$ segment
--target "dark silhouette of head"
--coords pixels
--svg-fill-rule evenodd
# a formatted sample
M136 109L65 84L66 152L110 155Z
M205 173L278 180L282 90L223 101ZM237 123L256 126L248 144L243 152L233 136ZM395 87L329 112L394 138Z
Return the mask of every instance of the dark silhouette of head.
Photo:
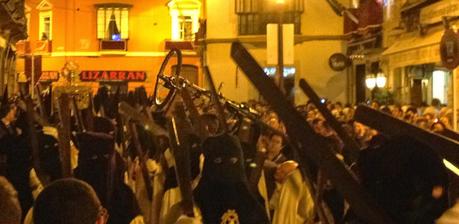
M99 200L96 194L90 185L80 180L70 178L66 178L54 182L47 186L38 196L34 206L33 217L34 224L95 224L100 218L101 211L103 209Z

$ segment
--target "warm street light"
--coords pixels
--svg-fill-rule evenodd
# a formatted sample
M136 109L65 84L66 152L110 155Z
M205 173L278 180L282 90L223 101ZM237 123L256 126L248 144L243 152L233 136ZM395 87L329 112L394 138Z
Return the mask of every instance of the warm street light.
M276 4L284 4L285 2L285 0L276 0L276 2L275 0Z
M378 71L376 78L375 83L376 81L376 86L379 88L384 88L386 84L387 80L386 76L380 71L379 73Z
M366 86L367 88L371 90L375 88L376 86L376 78L374 74L371 74L367 75L365 80Z

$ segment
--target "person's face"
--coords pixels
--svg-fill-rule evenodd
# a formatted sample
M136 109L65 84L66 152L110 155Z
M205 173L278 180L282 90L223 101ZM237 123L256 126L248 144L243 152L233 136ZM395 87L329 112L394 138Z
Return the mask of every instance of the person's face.
M450 123L448 118L446 117L442 117L441 116L440 121L448 127L450 127Z
M372 108L375 109L379 109L379 105L375 102L372 102L371 105Z
M432 127L432 131L436 133L440 133L444 131L444 129L442 125L437 123L435 123Z
M354 128L355 134L357 138L362 138L364 136L365 132L365 128L360 123L356 122L354 122Z
M217 120L211 120L209 121L204 125L206 129L206 130L209 134L213 135L217 134L219 126L219 124Z
M335 104L335 109L339 111L341 111L343 109L341 105L339 104Z
M395 117L402 117L402 111L398 109L394 109L393 111L392 109L392 115Z
M418 123L417 121L417 126L423 129L428 129L427 124L427 122L423 121L419 121Z
M282 145L283 141L282 137L277 135L273 135L271 138L271 142L270 140L268 147L269 152L275 155L279 154L282 148Z
M333 133L332 129L324 122L326 121L320 120L314 127L315 131L321 135L324 136L331 136Z
M320 121L318 122L316 122L313 126L314 129L316 133L320 133L324 132L322 130L322 122Z
M315 112L313 111L308 111L307 114L307 119L313 119L315 116Z
M432 114L426 114L425 113L424 118L429 121L432 120L434 119L432 118L434 118Z
M413 120L413 115L411 113L407 113L404 117L403 119L406 121L411 123Z

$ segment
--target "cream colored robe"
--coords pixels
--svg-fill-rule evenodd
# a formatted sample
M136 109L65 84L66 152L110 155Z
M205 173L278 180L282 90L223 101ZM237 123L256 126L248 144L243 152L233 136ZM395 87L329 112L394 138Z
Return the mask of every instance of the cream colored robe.
M274 214L272 220L272 224L296 224L313 223L314 219L314 206L313 197L298 168L287 178L284 184L277 184L276 189L271 199L270 204L273 209L274 207Z

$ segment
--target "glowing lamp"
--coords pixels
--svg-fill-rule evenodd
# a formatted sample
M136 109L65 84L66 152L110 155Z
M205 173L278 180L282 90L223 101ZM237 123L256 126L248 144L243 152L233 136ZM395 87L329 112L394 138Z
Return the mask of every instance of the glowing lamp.
M382 88L385 87L387 80L386 76L383 74L385 73L379 72L376 77L375 83L376 81L376 85L378 88Z
M376 87L376 76L375 78L374 74L370 74L366 76L365 83L367 88L371 90L372 89Z

